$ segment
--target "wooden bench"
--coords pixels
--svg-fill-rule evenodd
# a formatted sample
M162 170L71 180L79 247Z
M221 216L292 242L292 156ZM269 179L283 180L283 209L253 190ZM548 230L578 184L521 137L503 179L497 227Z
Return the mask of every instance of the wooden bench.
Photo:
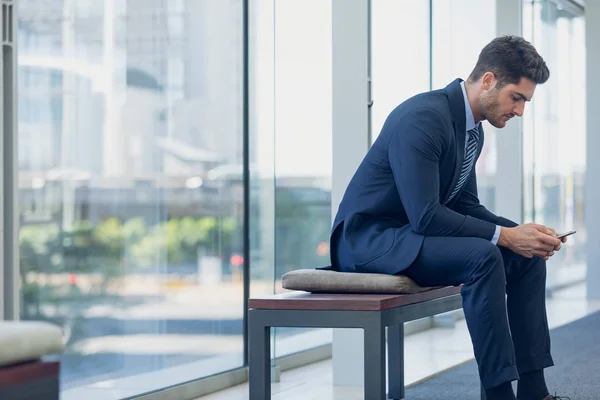
M14 364L0 367L0 399L39 400L59 400L59 380L60 364L56 361L48 361L36 360L36 361Z
M403 323L462 308L461 287L445 287L412 294L329 294L294 291L281 294L250 299L248 316L249 330L249 382L250 400L263 400L271 398L270 355L270 327L334 328L362 328L364 332L364 400L404 399L404 332ZM389 391L386 398L386 328L388 333L387 337L388 373Z
M30 400L59 400L59 383L60 363L56 361L48 361L47 357L57 357L63 350L64 346L61 329L49 323L36 321L0 321L0 399Z

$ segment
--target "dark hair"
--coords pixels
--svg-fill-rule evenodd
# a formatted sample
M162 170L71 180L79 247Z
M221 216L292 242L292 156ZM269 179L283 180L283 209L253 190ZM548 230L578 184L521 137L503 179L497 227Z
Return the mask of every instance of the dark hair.
M538 53L533 45L521 37L515 36L502 36L493 40L483 48L479 56L476 66L469 77L469 81L473 82L478 80L488 71L494 73L498 81L497 87L500 88L508 84L518 84L522 78L526 78L538 84L543 84L548 80L550 73L548 67L543 59Z

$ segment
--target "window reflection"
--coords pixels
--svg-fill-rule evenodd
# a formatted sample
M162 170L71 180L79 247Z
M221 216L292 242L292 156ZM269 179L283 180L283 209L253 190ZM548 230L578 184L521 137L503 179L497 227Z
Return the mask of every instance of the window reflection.
M551 79L536 89L535 99L524 116L524 142L525 216L527 220L534 220L552 227L559 231L577 230L577 234L570 237L566 246L549 261L548 277L549 287L581 279L585 276L585 254L586 234L583 211L584 203L584 176L586 164L585 139L585 27L583 15L576 15L555 2L546 0L524 2L524 36L533 43L545 59L551 71Z
M63 327L67 347L62 359L62 383L66 398L86 398L76 388L103 381L106 387L119 387L119 380L150 373L134 385L123 383L141 393L242 366L243 339L242 228L243 219L242 176L233 172L242 164L242 0L133 0L117 1L24 0L19 3L19 174L22 319L51 321Z

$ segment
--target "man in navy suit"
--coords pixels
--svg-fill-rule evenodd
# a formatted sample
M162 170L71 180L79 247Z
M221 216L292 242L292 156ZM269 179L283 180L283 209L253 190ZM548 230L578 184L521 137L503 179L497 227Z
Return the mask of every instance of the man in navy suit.
M543 369L553 365L545 304L546 262L566 239L558 239L554 230L538 224L521 225L493 214L480 204L477 192L475 164L483 146L484 136L481 121L486 120L496 128L503 128L509 119L523 115L525 103L531 100L537 84L544 84L549 78L549 71L544 61L532 45L520 37L506 36L492 40L481 52L476 66L466 81L456 80L443 89L416 95L394 109L351 180L339 207L331 234L331 260L333 269L348 272L364 272L406 275L422 286L462 285L463 307L480 375L488 400L515 399L510 381L519 380L516 398L520 400L553 399L546 386Z

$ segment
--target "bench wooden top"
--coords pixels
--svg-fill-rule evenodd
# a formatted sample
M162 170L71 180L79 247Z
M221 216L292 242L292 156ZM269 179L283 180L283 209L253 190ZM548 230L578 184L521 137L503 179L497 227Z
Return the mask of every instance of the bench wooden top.
M260 297L251 298L248 303L250 309L311 310L340 310L363 311L379 311L426 301L457 294L461 292L462 286L455 287L451 286L413 294L321 294L296 291Z
M60 369L60 363L56 361L35 361L33 362L27 362L13 365L9 365L0 367L0 388L4 388L9 386L25 384L33 380L41 379L51 377L57 377L58 380Z

